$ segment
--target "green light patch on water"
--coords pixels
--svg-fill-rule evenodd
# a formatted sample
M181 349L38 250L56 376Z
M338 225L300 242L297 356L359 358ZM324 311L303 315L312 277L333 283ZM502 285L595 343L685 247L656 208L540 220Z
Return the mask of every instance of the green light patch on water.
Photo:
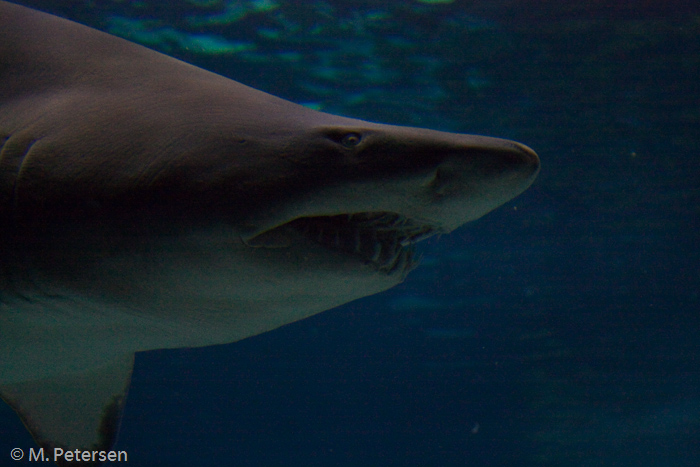
M303 105L303 106L314 110L321 111L323 110L323 106L321 103L315 102L306 102L300 104Z
M250 14L259 13L266 13L278 9L280 5L273 0L253 0L248 2L232 1L226 3L221 13L204 15L191 16L187 18L188 23L194 27L221 26L235 23L243 19Z
M249 51L255 49L255 45L243 42L232 42L217 36L204 34L186 35L182 38L181 44L183 49L206 55L212 55L233 54L245 51Z
M240 42L234 42L215 35L207 34L189 34L170 27L161 26L157 21L138 20L134 19L114 16L109 19L110 24L108 29L111 33L144 45L148 45L163 51L170 52L174 50L184 50L203 55L215 55L232 54L254 50L255 44Z

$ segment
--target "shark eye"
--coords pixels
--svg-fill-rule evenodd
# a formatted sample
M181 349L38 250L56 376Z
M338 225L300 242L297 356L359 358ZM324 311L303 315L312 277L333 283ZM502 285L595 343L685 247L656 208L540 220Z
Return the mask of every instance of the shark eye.
M357 133L352 132L344 135L340 142L343 147L350 148L356 147L360 143L361 139L361 135Z

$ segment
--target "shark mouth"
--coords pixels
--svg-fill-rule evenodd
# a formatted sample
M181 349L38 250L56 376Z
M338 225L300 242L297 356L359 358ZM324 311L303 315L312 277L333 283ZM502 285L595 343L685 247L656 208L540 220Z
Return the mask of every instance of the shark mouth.
M436 227L422 222L407 218L399 214L387 212L364 212L348 214L297 218L287 224L311 240L329 249L342 252L359 258L366 264L373 266L377 271L389 274L398 273L405 274L415 268L419 261L415 256L413 244L440 232Z

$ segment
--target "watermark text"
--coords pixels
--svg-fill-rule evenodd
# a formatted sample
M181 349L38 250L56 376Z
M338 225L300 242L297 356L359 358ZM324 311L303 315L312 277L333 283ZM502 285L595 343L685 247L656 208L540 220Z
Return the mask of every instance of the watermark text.
M30 448L27 458L28 462L41 462L50 461L57 462L61 461L66 462L128 462L128 455L126 451L108 451L86 450L75 449L73 450L65 450L61 448L54 448L52 454L49 450L45 453L44 448ZM19 448L13 448L10 453L11 459L18 461L24 458L25 454L23 450Z

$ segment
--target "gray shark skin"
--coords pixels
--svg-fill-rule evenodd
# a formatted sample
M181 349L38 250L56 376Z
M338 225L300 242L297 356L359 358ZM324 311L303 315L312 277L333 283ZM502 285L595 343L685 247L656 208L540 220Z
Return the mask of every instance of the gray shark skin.
M449 232L517 196L532 183L539 169L538 155L522 144L500 139L378 124L316 112L129 42L64 19L0 1L0 395L15 410L48 457L54 449L104 451L115 443L135 352L157 349L204 346L238 341L399 284L415 265L412 244L433 234ZM91 454L78 460L66 455L56 459L59 465L97 465L100 460Z

